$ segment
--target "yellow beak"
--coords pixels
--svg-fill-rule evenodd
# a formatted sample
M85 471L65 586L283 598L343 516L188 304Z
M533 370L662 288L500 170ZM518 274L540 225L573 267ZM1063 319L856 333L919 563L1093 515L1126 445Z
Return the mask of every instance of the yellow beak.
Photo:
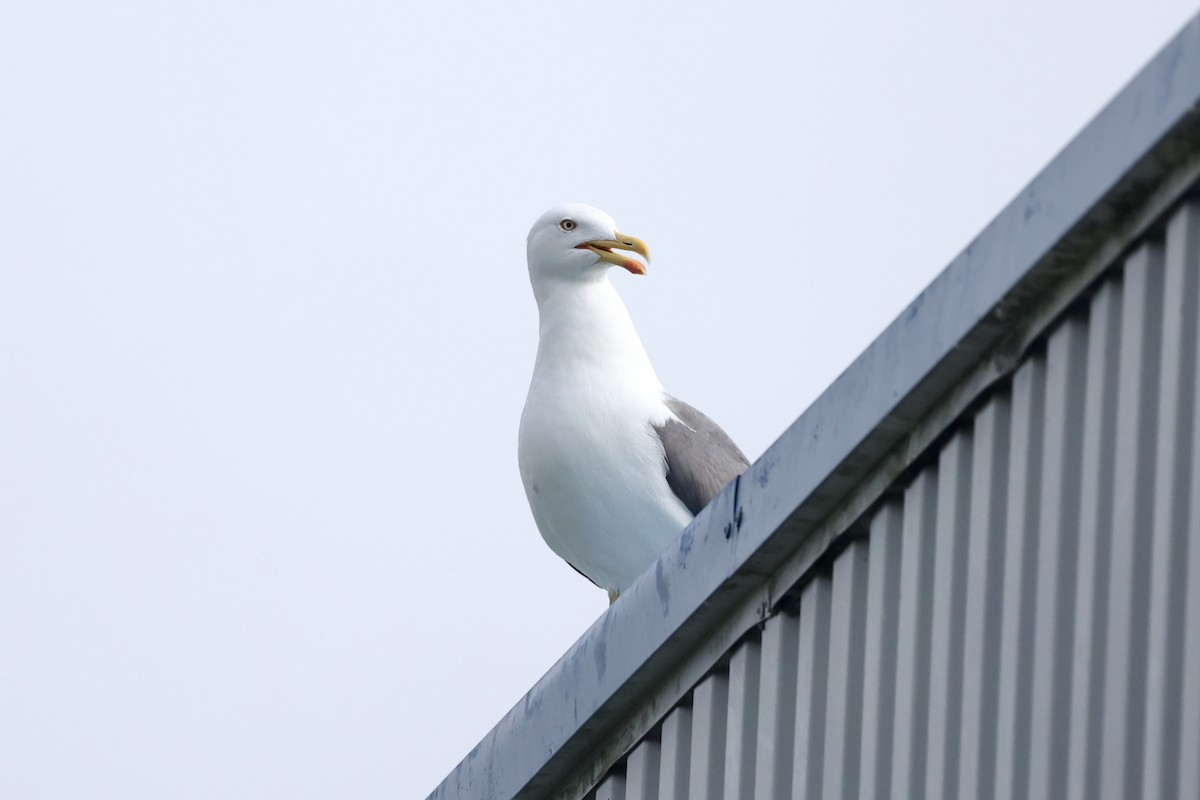
M579 245L575 249L586 249L592 251L602 260L624 268L636 275L644 275L646 271L646 266L650 261L650 255L647 245L640 239L617 232L615 239L607 240L595 240ZM624 250L639 254L645 259L646 265L638 260L612 252L616 250Z

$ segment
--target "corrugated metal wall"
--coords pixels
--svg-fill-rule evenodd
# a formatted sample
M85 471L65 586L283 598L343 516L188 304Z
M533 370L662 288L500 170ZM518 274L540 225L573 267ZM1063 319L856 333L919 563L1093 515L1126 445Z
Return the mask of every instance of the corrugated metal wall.
M1200 450L1194 433L1200 429L1200 201L1174 211L1159 232L1130 253L1031 350L1007 384L992 389L870 514L863 531L798 589L798 603L766 620L588 795L598 800L875 797L1200 798Z

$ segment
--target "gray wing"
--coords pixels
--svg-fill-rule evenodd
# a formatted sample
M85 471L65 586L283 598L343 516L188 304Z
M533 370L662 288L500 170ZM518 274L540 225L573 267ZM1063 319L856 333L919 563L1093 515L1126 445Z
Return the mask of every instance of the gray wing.
M669 395L665 395L664 402L678 419L670 419L663 425L654 428L664 448L667 471L666 478L672 491L694 515L709 503L725 485L749 466L748 460L728 435L702 412Z

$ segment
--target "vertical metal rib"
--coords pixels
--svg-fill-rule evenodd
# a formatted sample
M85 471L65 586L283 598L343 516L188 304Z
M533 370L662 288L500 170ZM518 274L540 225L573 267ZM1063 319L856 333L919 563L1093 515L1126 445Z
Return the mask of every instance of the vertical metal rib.
M997 695L1002 589L1009 449L1010 398L1005 390L992 398L974 419L974 446L967 555L962 688L963 705L961 715L959 789L952 796L984 799L993 797L996 738Z
M850 544L835 560L832 583L829 658L832 665L840 665L829 671L825 736L823 796L827 798L857 797L858 793L858 770L860 759L863 681L863 643L865 628L869 557L867 541L859 540Z
M625 781L624 774L620 772L612 772L600 783L595 792L595 800L625 800L626 796L625 789Z
M660 774L658 796L660 800L689 800L689 778L692 744L692 709L687 706L679 706L672 710L662 722L660 749Z
M829 617L831 598L831 582L826 576L818 575L805 588L801 596L797 678L798 684L792 797L819 798L821 792L826 710L826 694L829 648Z
M1151 550L1146 712L1144 746L1144 779L1141 791L1142 797L1171 797L1178 796L1180 715L1179 700L1182 684L1180 641L1184 640L1185 565L1188 536L1192 450L1195 446L1192 413L1195 403L1197 318L1200 314L1200 204L1193 203L1182 207L1168 224L1165 255L1157 455Z
M693 692L691 741L692 747L689 781L692 800L722 800L725 774L725 744L728 703L728 676L722 671L710 675L700 682Z
M1110 564L1104 696L1100 796L1124 799L1140 793L1145 690L1145 660L1149 567L1149 542L1154 486L1158 367L1162 304L1162 249L1154 242L1142 245L1125 263L1120 358L1121 380L1118 387L1112 547Z
M1006 524L999 669L995 797L1020 797L1026 795L1029 760L1029 728L1033 619L1032 615L1036 568L1040 487L1042 482L1040 448L1043 435L1043 402L1045 378L1045 357L1035 353L1015 372L1012 385L1012 416Z
M888 797L891 778L892 746L895 702L895 661L901 556L903 537L903 506L899 499L885 501L871 521L869 539L869 557L863 659L862 751L859 771L861 800Z
M972 477L972 433L970 427L962 426L941 451L938 464L938 492L935 529L929 691L928 744L926 754L926 798L953 797L957 794L959 729L961 715L962 645L965 607L967 538Z
M892 794L898 797L922 797L925 793L925 769L929 684L929 646L931 629L932 591L938 474L936 466L929 465L920 471L905 494L903 539L898 615L898 630L896 664L896 704L893 733Z
M1080 474L1082 451L1083 416L1078 410L1083 407L1087 359L1087 319L1078 316L1070 316L1050 335L1047 350L1044 438L1042 443L1043 477L1035 595L1026 599L1035 606L1032 699L1029 737L1033 745L1030 757L1030 797L1058 800L1065 794L1070 687L1079 511Z
M1193 336L1191 345L1192 353L1193 399L1191 429L1195 437L1190 460L1190 486L1187 493L1191 500L1185 525L1186 541L1182 558L1184 591L1181 655L1181 686L1178 785L1177 797L1200 797L1200 329ZM1187 254L1188 269L1200 273L1200 254L1193 246ZM1181 407L1180 414L1189 414L1188 409Z
M748 639L738 646L731 659L729 668L726 755L726 768L724 786L724 796L730 800L753 797L757 740L756 741L760 664L760 647L757 639Z
M642 741L629 755L626 763L625 790L626 800L656 800L659 781L660 748L658 740L648 739Z
M1080 534L1076 565L1076 619L1073 647L1066 796L1072 800L1091 800L1099 795L1099 763L1104 676L1104 654L1107 626L1107 582L1111 544L1116 404L1119 376L1119 337L1123 286L1117 277L1109 277L1092 298L1089 309L1087 381L1083 411L1083 449L1080 482Z
M754 797L758 800L776 800L790 797L797 686L797 653L799 620L795 614L781 613L767 620L762 631L756 766Z

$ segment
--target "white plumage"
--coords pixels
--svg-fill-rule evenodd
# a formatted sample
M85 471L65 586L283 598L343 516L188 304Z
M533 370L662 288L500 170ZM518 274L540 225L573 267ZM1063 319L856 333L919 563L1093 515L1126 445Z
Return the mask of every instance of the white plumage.
M530 277L540 315L539 342L534 371L520 426L518 456L520 472L535 521L548 546L612 597L630 585L694 517L668 478L668 447L672 441L681 455L694 458L719 447L718 466L723 458L744 468L745 460L724 434L704 416L665 394L625 307L606 272L615 263L639 275L646 271L642 262L613 251L628 250L649 257L643 242L619 233L611 217L596 209L576 203L549 210L531 229L527 244ZM735 473L718 477L717 490ZM697 418L680 421L681 411ZM674 437L663 438L668 426Z

